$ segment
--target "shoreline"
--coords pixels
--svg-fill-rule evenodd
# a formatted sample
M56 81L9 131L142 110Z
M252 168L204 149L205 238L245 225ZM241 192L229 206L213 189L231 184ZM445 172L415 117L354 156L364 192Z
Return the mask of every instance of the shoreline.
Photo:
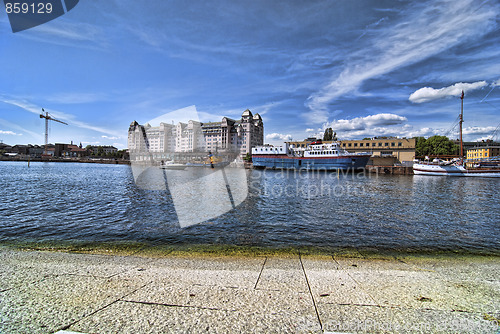
M305 256L321 258L334 257L349 259L364 259L391 260L410 257L421 258L483 258L500 259L500 251L466 250L426 249L379 249L371 247L310 247L302 246L276 247L215 244L165 244L138 242L100 242L78 241L0 241L0 247L14 250L27 251L40 251L85 254L112 255L121 256L166 257L176 256L187 257L225 257L248 258L271 256L276 257Z
M93 160L89 159L82 159L74 158L76 159L43 158L45 159L39 158L32 159L24 158L12 158L0 157L0 162L4 161L23 162L42 162L81 163L91 163L108 164L131 165L130 160L120 159L97 159ZM363 169L372 174L383 175L414 175L412 167L398 166L386 166L372 165L368 165ZM244 169L260 169L253 166L252 162L244 162ZM336 171L328 171L333 173Z
M107 164L111 164L130 165L130 160L118 159L80 159L76 158L76 159L71 158L67 159L51 158L36 158L32 159L24 158L10 158L0 157L0 162L6 161L9 162L24 162L28 163L29 162L50 162L73 163L90 163Z

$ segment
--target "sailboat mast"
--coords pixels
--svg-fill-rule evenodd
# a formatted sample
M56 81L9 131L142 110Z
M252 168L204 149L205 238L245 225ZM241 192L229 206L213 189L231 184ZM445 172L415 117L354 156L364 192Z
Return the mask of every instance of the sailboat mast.
M460 138L459 136L460 144L460 159L463 159L463 145L462 132L463 114L463 108L464 96L464 92L462 89L461 100L461 111L460 115L459 124Z

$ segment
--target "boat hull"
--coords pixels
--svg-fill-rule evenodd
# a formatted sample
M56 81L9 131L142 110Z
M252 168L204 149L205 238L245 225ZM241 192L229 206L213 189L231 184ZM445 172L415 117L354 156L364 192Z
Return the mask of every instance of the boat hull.
M186 169L186 165L185 164L169 163L170 164L166 164L160 165L161 170L162 169L171 170L182 170Z
M413 164L413 171L414 175L433 175L440 176L463 177L500 177L500 169L480 168L471 169L467 169L462 166L445 166L437 165L417 164Z
M293 157L283 154L278 154L276 155L256 155L252 156L253 166L257 168L282 169L294 169L317 170L348 170L352 169L357 170L365 168L371 155L356 155L348 156L326 157L317 158L299 157Z

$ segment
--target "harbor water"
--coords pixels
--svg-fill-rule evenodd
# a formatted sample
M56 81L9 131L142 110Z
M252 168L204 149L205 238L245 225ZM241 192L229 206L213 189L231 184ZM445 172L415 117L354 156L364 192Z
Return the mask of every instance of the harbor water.
M298 247L376 249L384 250L453 251L490 254L500 254L500 184L498 179L478 178L455 178L424 176L390 176L365 173L303 172L260 170L246 170L248 191L246 199L234 209L203 223L181 228L170 193L165 190L146 190L136 186L130 166L76 163L31 163L29 167L26 162L0 162L1 189L0 196L0 242L82 241L87 242L138 242L158 245L187 245L194 244L272 247Z

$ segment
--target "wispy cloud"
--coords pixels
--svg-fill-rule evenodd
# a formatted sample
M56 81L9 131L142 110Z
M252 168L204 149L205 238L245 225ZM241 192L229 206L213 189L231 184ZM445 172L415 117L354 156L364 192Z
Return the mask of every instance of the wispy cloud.
M484 35L496 28L496 17L499 10L499 4L495 2L479 2L471 0L452 1L443 0L412 3L410 7L403 11L398 21L393 25L389 26L390 21L374 33L370 44L363 47L358 51L349 56L342 71L336 75L316 93L311 94L306 104L319 122L324 122L328 116L329 104L341 96L351 93L356 92L365 81L391 72L399 68L413 64L440 53L471 38Z
M96 126L77 120L75 116L70 114L65 113L51 109L45 108L45 111L52 115L56 118L60 120L68 122L72 126L76 126L80 128L91 130L109 135L120 137L120 132ZM13 105L17 106L25 110L35 114L41 114L41 107L24 100L3 99L2 102Z
M55 94L51 96L46 97L47 101L55 103L68 104L76 104L91 103L104 100L107 97L101 93L81 93L73 92L71 93L65 93Z
M71 22L62 18L36 27L25 31L19 34L20 37L47 43L89 49L100 49L107 44L105 35L97 26L86 23L76 22Z
M414 103L421 103L439 99L453 96L457 97L461 96L462 91L465 93L482 88L488 85L486 81L478 81L480 82L468 83L457 83L453 85L444 88L436 89L429 87L424 87L419 89L410 95L409 100Z
M19 125L6 120L0 118L0 124L1 124L9 128L14 129L21 132L28 134L34 138L40 140L42 139L42 135L39 133L34 132L27 129Z
M364 36L371 31L373 31L373 29L388 19L388 17L384 17L375 22L366 26L364 31L363 32L357 39L358 40L362 38Z
M13 131L0 130L0 134L7 135L20 136L23 134L13 132Z

